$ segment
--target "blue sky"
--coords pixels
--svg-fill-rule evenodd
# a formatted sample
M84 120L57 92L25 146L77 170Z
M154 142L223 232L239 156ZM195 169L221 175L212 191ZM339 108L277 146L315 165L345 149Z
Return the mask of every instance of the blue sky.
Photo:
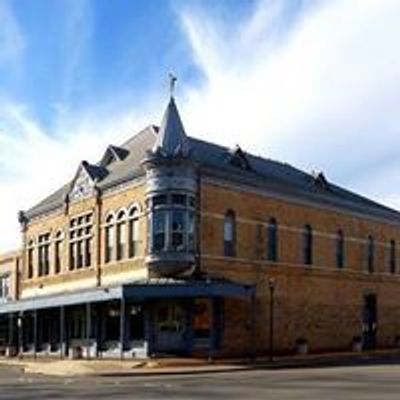
M17 246L20 239L15 215L19 209L27 209L73 176L81 159L96 162L108 143L118 144L149 123L159 123L168 95L167 75L170 70L178 76L177 99L185 125L189 134L231 146L238 143L246 150L292 164L306 170L323 170L329 179L394 207L400 207L400 186L399 165L400 125L398 109L400 102L400 54L398 50L400 2L393 0L184 0L38 0L32 1L0 0L0 180L1 208L0 251Z

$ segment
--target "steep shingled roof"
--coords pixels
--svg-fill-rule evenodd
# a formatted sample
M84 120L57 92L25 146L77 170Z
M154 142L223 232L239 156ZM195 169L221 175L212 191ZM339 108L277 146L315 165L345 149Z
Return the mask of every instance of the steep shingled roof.
M164 115L155 144L153 148L153 152L158 152L165 156L171 157L179 154L186 155L188 148L187 138L180 116L173 97L171 97Z
M288 164L255 156L240 150L239 154L225 147L198 139L186 136L175 102L171 98L160 129L155 126L149 126L118 147L125 151L125 157L109 164L105 167L98 163L97 167L102 169L103 175L101 179L97 179L96 185L101 189L106 189L123 182L131 180L144 175L144 170L141 164L149 151L161 151L168 156L172 156L182 151L186 152L187 157L199 164L205 173L240 183L244 183L260 189L265 189L277 195L281 195L304 201L309 201L324 206L330 206L375 217L381 218L394 222L400 223L400 213L366 198L344 189L324 179L324 184L319 184L313 175L304 172ZM56 208L62 206L71 184L68 184L29 210L26 214L28 218ZM246 168L242 168L242 163L232 162L232 154L246 160Z

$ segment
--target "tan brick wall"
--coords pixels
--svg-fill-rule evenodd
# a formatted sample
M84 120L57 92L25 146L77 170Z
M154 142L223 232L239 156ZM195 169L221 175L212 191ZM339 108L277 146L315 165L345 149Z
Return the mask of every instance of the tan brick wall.
M388 244L391 239L397 240L397 253L400 246L400 229L394 225L331 210L297 204L265 195L241 191L209 183L203 185L201 193L202 214L201 241L202 258L200 267L212 276L257 285L256 332L256 342L259 352L267 352L269 343L269 301L268 278L273 277L276 283L275 328L275 343L280 352L293 351L297 339L306 338L312 351L340 349L350 350L353 337L361 335L363 295L368 292L377 294L378 320L378 346L383 347L394 346L395 335L400 335L400 311L396 306L400 301L400 274L392 275L388 273ZM251 338L249 330L243 328L249 322L245 311L250 305L243 300L225 301L225 351L239 352L249 350ZM237 221L237 256L233 258L223 257L223 216L228 209L235 210ZM279 232L279 263L266 262L266 223L270 217L274 217L282 228ZM314 261L312 266L302 265L302 229L307 222L314 228ZM342 229L345 235L345 268L341 270L336 269L335 246L335 236L338 229ZM366 272L365 240L370 233L375 239L375 271L372 275ZM400 258L397 254L398 271Z
M46 216L32 220L28 225L26 231L26 240L27 244L33 238L37 244L38 236L45 233L50 233L52 240L50 248L50 272L48 276L38 277L37 246L34 255L34 279L27 279L28 253L24 251L25 268L24 275L22 297L28 297L82 289L96 286L100 283L105 286L146 277L147 273L143 265L143 259L145 252L146 240L146 219L143 213L139 213L139 233L140 239L138 256L132 259L125 258L117 262L113 259L110 263L104 264L104 224L106 215L111 211L117 212L123 208L127 209L134 204L138 205L140 210L144 210L144 188L142 184L137 184L133 186L118 189L113 192L105 193L99 201L94 197L72 202L68 208L64 208ZM90 267L73 271L69 271L68 238L69 225L71 218L93 211L93 228L92 263ZM61 229L64 233L64 239L62 249L61 273L54 274L54 236Z
M6 253L0 255L0 276L6 275L10 276L10 298L15 301L19 296L19 278L21 271L21 251L14 251Z

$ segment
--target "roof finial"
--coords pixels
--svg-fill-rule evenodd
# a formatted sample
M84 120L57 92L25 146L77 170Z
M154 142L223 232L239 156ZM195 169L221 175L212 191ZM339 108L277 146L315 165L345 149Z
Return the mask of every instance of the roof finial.
M170 93L170 97L173 98L174 96L174 92L177 79L177 78L171 71L168 75L169 77Z

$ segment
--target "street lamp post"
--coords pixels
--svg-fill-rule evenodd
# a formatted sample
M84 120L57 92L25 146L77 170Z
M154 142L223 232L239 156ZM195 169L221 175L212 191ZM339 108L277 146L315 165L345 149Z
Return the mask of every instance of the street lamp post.
M270 298L269 322L269 361L273 363L274 349L274 303L275 283L275 279L273 278L269 278L268 283Z

